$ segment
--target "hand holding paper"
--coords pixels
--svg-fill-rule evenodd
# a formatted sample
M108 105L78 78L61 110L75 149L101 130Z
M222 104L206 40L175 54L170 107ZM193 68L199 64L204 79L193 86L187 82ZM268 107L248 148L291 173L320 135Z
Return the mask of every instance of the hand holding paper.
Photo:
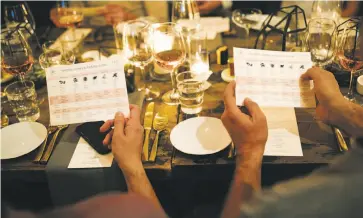
M244 99L248 97L257 102L260 106L275 107L310 107L312 108L316 106L315 97L309 81L302 81L299 77L309 69L312 65L310 53L304 52L285 52L258 50L250 49L234 48L235 71L236 79L236 101L237 105L241 105Z
M51 125L58 125L80 123L113 119L116 112L121 111L125 116L129 116L129 105L127 93L125 77L123 68L124 64L122 60L113 59L108 60L93 62L71 65L57 66L46 69L48 95L50 116L50 121Z

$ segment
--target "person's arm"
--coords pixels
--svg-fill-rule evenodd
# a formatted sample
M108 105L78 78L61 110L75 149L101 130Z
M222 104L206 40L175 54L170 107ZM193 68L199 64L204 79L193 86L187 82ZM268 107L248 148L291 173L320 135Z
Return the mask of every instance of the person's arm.
M331 125L336 126L344 130L348 134L355 137L363 137L363 108L360 106L349 101L345 99L340 91L339 86L333 74L317 67L312 67L314 68L309 69L306 73L302 75L302 79L309 79L314 81L314 88L315 94L319 102L317 106L316 113L317 118Z
M231 82L227 87L225 91L224 104L225 102L225 110L222 116L222 121L229 133L237 149L236 160L236 166L232 183L230 189L222 214L222 218L230 218L239 217L240 213L240 206L248 202L253 196L255 191L261 191L261 168L263 155L268 133L267 128L267 123L266 118L262 111L256 103L249 99L244 99L244 104L248 111L249 115L242 113L236 105L235 93L235 82Z
M125 118L122 113L117 113L114 120L109 120L101 127L100 131L104 132L114 126L114 130L109 133L104 140L104 145L109 145L119 166L122 171L126 181L128 189L128 191L145 197L151 200L155 206L162 209L162 207L152 187L143 167L141 157L143 137L143 128L140 122L140 111L138 107L131 105L130 108L130 118Z

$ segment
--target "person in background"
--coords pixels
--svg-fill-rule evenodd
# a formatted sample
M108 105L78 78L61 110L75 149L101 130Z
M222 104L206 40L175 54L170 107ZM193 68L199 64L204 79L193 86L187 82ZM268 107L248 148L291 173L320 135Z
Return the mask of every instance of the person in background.
M224 15L223 11L230 10L232 6L232 0L197 0L197 4L199 11L202 16L220 16Z
M113 2L105 1L70 1L68 6L75 8L82 11L85 18L82 25L89 26L95 26L114 25L120 22L135 19L141 17L149 16L153 17L160 22L164 22L168 21L168 6L166 1L111 1ZM50 12L50 17L54 24L58 27L63 27L56 18L57 9L53 8Z

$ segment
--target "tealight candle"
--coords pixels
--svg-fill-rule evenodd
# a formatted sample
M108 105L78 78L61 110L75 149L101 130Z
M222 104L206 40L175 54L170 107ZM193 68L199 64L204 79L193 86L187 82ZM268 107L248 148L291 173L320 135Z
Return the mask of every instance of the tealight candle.
M357 80L356 88L357 92L361 95L363 95L363 75L362 75L358 77Z
M201 61L197 62L196 62L191 65L190 70L195 73L198 74L206 73L209 72L209 64Z

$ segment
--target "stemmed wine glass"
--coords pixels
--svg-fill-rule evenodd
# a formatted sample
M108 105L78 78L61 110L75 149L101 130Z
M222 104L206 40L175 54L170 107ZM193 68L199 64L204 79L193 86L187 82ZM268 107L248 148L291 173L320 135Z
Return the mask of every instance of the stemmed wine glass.
M316 18L309 21L308 30L306 40L306 44L311 54L312 60L314 64L320 67L323 67L332 61L334 57L336 50L336 25L334 21L330 19L322 18Z
M166 22L168 23L158 23L152 25L152 37L150 41L152 48L152 52L155 62L161 69L170 73L171 77L172 86L172 90L164 94L162 97L163 102L169 105L175 105L179 104L179 94L177 91L176 80L177 68L184 62L186 57L185 44L184 39L181 32L181 27L174 23Z
M337 55L337 59L338 59L341 67L346 70L350 71L351 76L350 79L349 90L345 97L349 100L354 101L354 93L353 88L356 81L355 73L363 68L363 59L361 55L361 46L359 38L359 31L357 31L357 23L353 21L347 21L344 27L343 33L339 39Z
M12 6L6 5L5 6L5 16L4 18L7 28L12 29L16 28L19 24L25 24L26 29L29 31L29 34L33 34L36 26L34 18L27 3L23 2Z
M79 6L73 8L70 4L69 6L69 1L57 1L56 8L52 9L51 13L52 19L56 21L58 25L58 26L65 27L69 28L71 30L71 34L74 39L76 39L76 35L75 31L76 27L79 27L82 22L84 18L82 11Z
M125 55L132 64L140 69L142 78L144 82L145 98L147 100L152 100L158 97L160 94L159 89L153 88L149 82L150 78L149 74L145 72L145 67L152 62L152 52L150 42L151 31L147 22L139 20L133 20L128 22L124 25L123 36L123 46Z
M17 75L20 81L24 82L24 78L26 73L27 73L31 70L34 60L31 49L28 42L25 38L22 32L18 29L14 29L12 30L6 30L1 33L1 70L5 72L13 75Z
M338 0L333 0L335 1L329 0L316 0L313 2L312 9L311 13L312 11L311 17L314 18L327 18L332 19L336 22L339 23L341 11L342 3L342 1Z

